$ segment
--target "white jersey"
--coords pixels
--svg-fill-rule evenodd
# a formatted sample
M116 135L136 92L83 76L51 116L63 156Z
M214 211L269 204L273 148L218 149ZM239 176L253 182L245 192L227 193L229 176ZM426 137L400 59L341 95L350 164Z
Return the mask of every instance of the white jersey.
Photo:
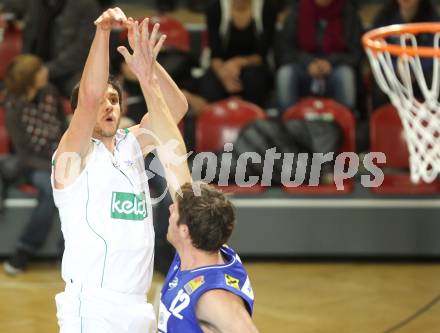
M62 262L62 277L65 282L92 288L101 288L127 294L146 294L151 284L153 265L154 234L151 202L141 149L134 135L125 130L117 130L114 154L111 154L100 140L93 139L93 150L85 168L74 183L61 190L53 188L55 203L59 210L62 230L65 241L65 249Z

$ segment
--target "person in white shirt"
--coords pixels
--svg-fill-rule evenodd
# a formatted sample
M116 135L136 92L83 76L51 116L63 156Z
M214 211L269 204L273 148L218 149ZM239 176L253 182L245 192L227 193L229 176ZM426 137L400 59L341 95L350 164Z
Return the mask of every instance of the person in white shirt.
M65 243L65 250L62 263L62 277L66 284L65 291L56 296L57 315L61 333L156 332L156 322L152 306L146 302L146 294L151 284L153 265L154 234L151 203L144 165L144 157L158 143L152 141L152 135L144 135L153 120L149 113L154 113L154 106L147 108L151 111L141 119L140 124L124 130L118 130L121 113L121 94L119 86L109 76L109 36L112 28L128 28L131 43L134 35L139 35L140 29L137 22L127 18L119 7L106 10L95 22L96 31L79 86L73 91L72 100L75 111L69 126L62 138L53 159L52 182L55 202L59 210ZM165 106L172 111L172 122L179 122L187 110L186 99L162 67L154 60L155 81L163 93ZM158 37L158 23L149 34L147 24L143 24L143 43L152 45L154 52L149 57L155 59L164 41L165 36ZM140 47L132 44L134 51Z

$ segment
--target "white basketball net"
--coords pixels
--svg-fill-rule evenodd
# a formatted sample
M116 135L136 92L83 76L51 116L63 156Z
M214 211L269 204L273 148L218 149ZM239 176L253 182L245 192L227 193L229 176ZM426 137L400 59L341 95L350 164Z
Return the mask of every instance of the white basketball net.
M420 57L407 55L403 51L401 56L391 55L387 50L380 51L372 50L367 47L366 51L369 58L374 76L380 88L389 96L392 103L397 109L402 122L410 156L409 162L412 182L417 183L421 180L427 183L433 182L440 172L440 106L439 102L440 74L439 57L432 57L432 81L428 83L423 71ZM400 36L400 45L402 49L409 48L417 48L417 41L414 34L405 33ZM434 49L439 50L440 32L434 34ZM414 96L414 89L419 90L424 100L417 100ZM386 45L386 41L378 38L376 41Z

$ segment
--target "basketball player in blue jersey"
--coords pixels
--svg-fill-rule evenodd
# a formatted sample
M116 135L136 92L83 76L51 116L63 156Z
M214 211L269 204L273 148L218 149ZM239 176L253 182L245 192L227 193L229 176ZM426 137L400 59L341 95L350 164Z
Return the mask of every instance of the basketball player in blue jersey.
M166 103L155 74L155 59L152 45L141 43L143 33L147 28L135 29L132 55L124 46L117 49L123 55L129 67L138 78L145 96L150 114L149 130L154 134L158 144L172 142L175 148L172 154L165 149L158 148L159 157L163 163L173 202L170 208L170 217L167 238L176 249L177 253L167 276L162 290L158 328L159 332L176 333L220 332L236 333L258 332L251 318L254 298L250 280L237 254L230 248L224 245L228 240L233 230L235 219L234 209L231 203L223 193L206 184L193 183L186 163L175 163L169 156L185 156L187 152L183 140Z
M233 206L223 193L206 184L199 184L201 191L200 195L195 195L192 184L187 183L181 188L183 196L176 196L176 201L170 208L171 215L167 238L176 249L177 253L166 278L162 291L158 324L159 332L173 333L178 332L199 333L206 332L224 332L233 333L258 332L251 319L254 300L254 296L249 278L238 256L234 250L224 245L230 237L234 226L235 216Z

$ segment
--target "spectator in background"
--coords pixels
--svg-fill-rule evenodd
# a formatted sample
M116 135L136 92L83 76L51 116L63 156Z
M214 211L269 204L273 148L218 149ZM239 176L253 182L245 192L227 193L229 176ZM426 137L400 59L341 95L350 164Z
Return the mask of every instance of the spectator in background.
M24 19L25 25L23 36L23 52L39 56L45 63L48 69L49 79L60 91L65 96L70 96L73 87L79 80L94 33L93 21L101 11L101 6L112 1L93 0L13 0L15 1L5 1L3 11L12 11L23 7L27 9ZM21 1L22 5L18 6Z
M433 4L431 0L389 0L381 9L374 20L374 27L380 27L393 24L415 23L420 22L434 22L439 20L439 16L436 8Z
M55 88L48 84L48 69L39 58L33 55L18 55L8 66L5 79L6 89L5 107L6 113L6 125L15 151L19 159L19 164L31 182L38 190L38 203L31 214L30 220L20 236L16 252L4 265L5 271L10 274L16 274L25 269L31 256L42 246L50 229L56 209L52 196L52 191L50 182L51 158L62 135L66 128L66 122L61 100Z
M205 75L200 84L200 94L209 102L220 100L232 95L239 95L251 102L263 106L270 86L270 72L267 65L267 55L272 46L277 13L276 6L272 1L256 0L218 0L207 6L206 16L209 47L211 51L211 61L210 68Z
M181 1L173 0L155 0L155 6L157 10L161 13L172 11L176 10L178 6ZM207 1L205 0L186 0L185 3L186 7L191 11L200 12L202 12L205 6Z
M177 0L155 0L155 4L156 8L159 12L166 12L175 10L177 6Z
M362 24L355 7L350 0L301 0L291 11L284 24L279 56L280 66L277 72L276 81L276 87L279 106L282 112L294 104L303 96L314 94L328 96L351 109L355 108L356 92L356 79L355 72L362 55L361 36L363 31Z
M17 19L22 20L25 15L27 11L28 3L31 0L0 0L0 9L2 13L10 13L14 14L14 18Z
M374 20L373 27L377 28L394 24L401 24L423 22L435 22L440 20L437 10L431 0L389 0L382 8ZM373 90L373 109L390 102L388 97L378 86L375 82ZM431 82L432 76L432 69L433 63L432 58L427 58L421 57L422 68L427 82ZM421 34L417 36L417 45L422 46L433 47L434 41L433 34ZM391 37L387 38L387 43L400 44L400 37ZM414 84L415 89L414 94L419 97L423 97L419 89L418 84Z

